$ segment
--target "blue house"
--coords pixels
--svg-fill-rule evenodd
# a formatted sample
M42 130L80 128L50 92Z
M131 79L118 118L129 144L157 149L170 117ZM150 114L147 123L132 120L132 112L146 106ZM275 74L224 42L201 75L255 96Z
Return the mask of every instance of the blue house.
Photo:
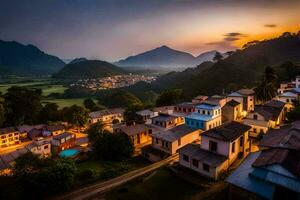
M189 115L188 114L185 118L186 125L187 125L193 128L197 128L201 129L205 131L216 127L221 125L222 123L221 107L218 105L207 103L202 103L198 105L197 104L195 111Z

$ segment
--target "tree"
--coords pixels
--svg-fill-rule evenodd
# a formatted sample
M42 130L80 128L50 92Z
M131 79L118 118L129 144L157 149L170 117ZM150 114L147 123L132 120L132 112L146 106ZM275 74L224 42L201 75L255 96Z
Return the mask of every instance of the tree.
M30 152L25 154L21 156L15 160L16 162L13 171L14 171L14 175L18 181L19 186L24 190L20 192L26 193L26 197L30 196L35 199L47 195L59 192L67 191L73 184L76 167L74 161L70 159L62 158L55 159L47 158L40 158ZM28 194L28 190L33 190L36 192Z
M135 104L141 104L142 102L134 95L132 93L120 90L117 90L107 95L101 99L100 98L99 104L102 104L109 107L128 107Z
M88 121L89 115L88 116L88 111L84 108L80 106L74 105L68 108L63 109L62 112L64 113L65 117L65 121L66 121L78 127L82 127L85 126Z
M214 57L213 60L215 62L217 62L223 59L223 57L221 53L220 52L216 52Z
M5 100L6 117L6 121L5 125L7 126L11 126L18 125L23 123L27 123L32 124L37 121L37 118L40 111L42 107L41 100L41 90L35 89L30 89L22 87L12 86L14 87L9 88L7 92L4 96Z
M173 89L175 90L171 90L163 92L158 98L156 102L156 106L165 106L172 105L178 103L182 100L184 99L183 92L183 90L179 89Z
M92 125L92 127L87 131L89 139L91 143L92 148L94 157L98 159L107 160L121 160L125 158L127 158L131 156L133 152L133 146L128 136L122 133L111 133L105 130L103 130L102 125L97 123L96 125Z
M263 78L262 82L260 84L255 90L257 101L264 103L265 102L270 100L274 97L276 96L277 92L277 86L276 88L277 80L277 75L275 71L272 67L266 67Z
M40 123L44 123L51 122L60 121L61 119L59 115L58 105L55 103L47 103L41 110L39 115L39 119Z
M97 106L97 104L95 103L93 99L89 98L85 99L83 103L86 109L90 109L88 110L93 111L101 110L101 108Z
M293 110L291 111L286 114L287 119L289 122L293 122L299 120L300 120L300 106L297 107Z
M144 109L144 108L143 104L135 104L131 106L130 106L126 109L124 113L124 117L125 121L139 121L137 122L141 121L141 120L136 113L136 112Z

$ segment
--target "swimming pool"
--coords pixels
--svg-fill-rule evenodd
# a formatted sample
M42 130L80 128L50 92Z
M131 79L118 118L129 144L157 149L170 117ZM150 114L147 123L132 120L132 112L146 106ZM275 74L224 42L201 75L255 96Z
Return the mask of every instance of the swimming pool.
M64 157L72 157L76 156L79 152L79 150L75 149L66 149L68 150L64 150L59 153L59 156Z

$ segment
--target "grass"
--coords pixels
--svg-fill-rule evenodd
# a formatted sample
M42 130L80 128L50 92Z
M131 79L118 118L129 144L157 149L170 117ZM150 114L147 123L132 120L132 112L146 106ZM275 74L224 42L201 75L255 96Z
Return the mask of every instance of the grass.
M113 190L106 194L104 198L108 200L120 200L118 199L127 200L137 200L141 199L145 200L160 199L193 199L193 196L199 192L199 188L196 187L186 182L181 180L174 176L172 174L167 168L162 168L152 174L137 180L129 183L114 190Z

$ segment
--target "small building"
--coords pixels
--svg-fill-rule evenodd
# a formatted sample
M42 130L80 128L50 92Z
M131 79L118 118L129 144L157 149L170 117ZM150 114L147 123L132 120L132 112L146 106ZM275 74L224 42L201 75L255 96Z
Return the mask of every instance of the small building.
M209 97L204 101L202 102L206 103L204 102L211 104L213 104L221 106L221 108L225 105L227 101L226 97L217 95L214 95Z
M159 116L152 118L152 124L160 127L165 128L167 129L172 128L179 125L184 124L184 117L175 115L168 114L164 114L160 113Z
M192 99L192 103L201 103L207 99L208 99L208 96L200 95L198 96L197 96Z
M174 111L174 106L170 106L172 105L168 106L164 106L158 107L153 108L154 113L155 112L158 112L160 114L172 114Z
M68 132L66 132L64 133L53 137L51 142L52 148L53 151L58 153L66 149L73 148L71 147L75 146L76 139L76 135Z
M165 131L161 131L156 133L152 135L152 147L158 149L167 153L167 154L172 155L176 153L178 149L184 146L197 140L199 140L199 136L202 131L199 129L192 128L185 125L181 125Z
M7 127L9 128L1 128L0 131L0 149L3 148L15 145L20 144L20 140L19 135L20 137L20 132L16 130L16 129L12 127Z
M44 130L47 131L49 131L50 132L52 136L54 136L64 133L66 131L64 125L48 125L46 126L45 126Z
M232 101L228 101L222 108L222 121L224 122L239 121L243 118L242 111L242 107L241 103L238 102L234 100L230 100Z
M130 139L134 148L135 152L138 153L142 147L151 143L151 141L152 127L149 126L145 124L135 124L133 125L127 126L123 126L118 128L114 130L114 132L119 133L123 133L127 135Z
M152 122L152 118L158 116L158 112L153 111L148 109L144 110L142 110L135 113L142 119L142 122L143 120L146 124L150 124Z
M90 124L95 124L93 123L101 122L105 125L110 124L115 120L117 120L120 122L124 120L124 114L125 110L122 108L116 108L112 109L107 109L99 111L92 112L89 114L90 120L89 119Z
M227 95L227 102L233 100L234 100L241 103L243 108L243 111L248 112L253 111L254 109L254 95L255 93L253 89L242 89Z
M47 156L51 155L51 142L49 140L45 140L41 139L43 140L37 140L32 142L32 143L25 146L26 149L34 154L36 154L42 157L49 157Z
M251 132L251 136L253 137L257 137L262 134L265 134L268 130L270 128L278 128L283 121L285 117L285 113L284 107L285 109L285 103L275 100L273 100L268 102L263 105L258 105L256 106L254 111L249 113L248 114L244 120L244 123L251 126L252 127Z
M204 131L214 128L221 125L222 124L221 107L221 106L213 104L205 103L200 103L200 104L196 106L196 111L190 114L185 117L185 124L193 128L198 128Z
M204 176L211 178L215 180L219 179L221 174L227 170L233 162L240 158L246 157L249 153L251 144L249 138L249 131L252 127L233 121L231 123L225 124L219 127L206 131L201 134L201 144L199 145L190 144L186 146L179 150L179 164L183 166L193 170L199 173Z
M282 82L284 83L280 83L280 85L277 91L279 95L280 94L284 93L295 88L296 86L295 82Z
M174 106L174 112L186 113L188 114L194 112L195 112L196 103L188 102L183 102L185 103L176 104L178 105Z
M298 94L294 92L290 91L288 91L283 93L282 93L278 95L276 99L281 102L285 103L285 108L286 112L293 110L295 106L294 104L298 102Z

